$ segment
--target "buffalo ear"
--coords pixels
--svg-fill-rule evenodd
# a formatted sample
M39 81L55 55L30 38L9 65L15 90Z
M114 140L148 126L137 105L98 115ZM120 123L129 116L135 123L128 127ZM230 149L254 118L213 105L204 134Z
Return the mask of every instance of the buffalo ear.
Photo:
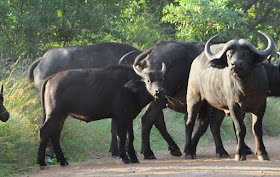
M209 62L209 66L216 68L224 68L228 66L227 62L225 62L225 60L221 58L222 59L214 59Z
M266 61L267 63L267 61L271 62L268 60L270 57L271 56L267 56L255 55L254 60L255 58L254 63L254 64L258 64L262 63Z
M141 87L142 88L145 87L145 83L143 81L139 80L130 80L126 83L125 83L124 87L131 91L135 93L139 91Z

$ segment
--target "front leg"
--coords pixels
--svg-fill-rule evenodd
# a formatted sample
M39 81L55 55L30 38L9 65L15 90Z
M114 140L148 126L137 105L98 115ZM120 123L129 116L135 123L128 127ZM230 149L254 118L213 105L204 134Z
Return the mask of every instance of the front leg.
M117 132L118 144L119 148L120 158L122 158L122 162L125 164L127 164L131 163L131 162L126 153L125 147L126 141L127 128L128 124L128 120L125 118L118 118L114 117L116 120L117 118ZM122 115L121 117L123 117Z
M255 152L257 155L259 160L270 160L267 152L264 145L262 137L263 134L262 129L262 120L264 113L265 112L261 112L257 114L253 114L252 112L252 130L255 137Z
M150 146L150 132L152 128L153 125L155 124L156 127L160 132L163 137L167 142L171 151L170 153L173 155L180 155L180 151L174 140L172 138L167 131L164 121L163 111L161 110L165 108L165 101L163 101L157 100L159 101L154 101L150 103L147 107L147 109L141 119L142 140L142 144L141 151L144 155L144 159L156 159L156 158Z
M130 120L128 124L128 129L127 133L128 135L127 144L128 154L130 159L132 163L140 163L136 155L136 151L135 151L133 143L134 141L133 123L133 120Z
M112 136L111 140L109 153L110 151L112 155L112 157L118 157L119 155L118 143L117 136L117 123L115 119L112 119L111 122L111 138Z
M237 140L237 148L235 158L236 161L245 160L246 160L246 146L244 140L246 133L246 128L243 121L244 115L244 113L241 108L237 103L233 103L235 104L229 106L231 116L233 120L235 128Z
M171 155L174 156L181 156L182 154L179 148L168 132L166 126L164 119L164 116L162 111L162 109L159 113L155 122L155 126L161 134L162 136L166 141L168 145L168 149L169 149Z

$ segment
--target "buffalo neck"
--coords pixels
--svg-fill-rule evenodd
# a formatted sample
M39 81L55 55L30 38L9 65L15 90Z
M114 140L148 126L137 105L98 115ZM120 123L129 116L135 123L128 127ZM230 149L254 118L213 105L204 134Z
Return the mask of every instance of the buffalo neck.
M237 94L241 96L257 95L267 93L268 85L267 81L267 77L264 69L261 64L260 66L256 66L252 67L250 73L249 71L247 76L241 78L230 76L232 84L233 87Z

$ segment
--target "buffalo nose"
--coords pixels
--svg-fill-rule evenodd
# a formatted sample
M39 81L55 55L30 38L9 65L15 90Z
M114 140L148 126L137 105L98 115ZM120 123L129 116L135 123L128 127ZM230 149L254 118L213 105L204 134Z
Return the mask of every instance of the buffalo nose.
M232 67L238 67L242 65L243 63L243 61L239 60L235 60L237 61L232 62Z
M6 112L2 114L0 118L1 121L5 122L10 118L10 114L7 112Z
M155 95L158 96L158 95L163 94L164 90L164 88L159 88L155 90Z

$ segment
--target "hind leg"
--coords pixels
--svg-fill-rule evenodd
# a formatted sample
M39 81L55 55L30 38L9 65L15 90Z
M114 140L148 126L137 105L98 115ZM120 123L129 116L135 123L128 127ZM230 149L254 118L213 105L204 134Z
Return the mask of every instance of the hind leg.
M225 116L225 112L217 109L211 114L210 121L210 127L214 140L216 147L216 157L221 158L229 158L229 155L225 149L222 142L220 131L221 124Z
M195 153L196 153L197 145L200 139L205 133L207 129L209 124L210 114L210 109L207 104L204 104L200 110L202 110L199 112L198 121L199 121L197 126L196 131L192 139L192 144L194 148Z
M46 162L45 161L45 156L47 144L49 140L49 137L42 137L40 132L40 139L38 152L37 159L37 164L39 164L41 166L47 166Z
M70 164L68 163L66 158L65 158L61 148L60 145L59 138L60 140L60 135L55 135L57 136L52 136L51 138L53 146L54 151L55 151L56 156L58 163L59 161L61 166L66 166Z
M53 148L56 155L57 161L61 163L60 164L61 166L65 166L69 165L69 164L64 156L64 155L61 148L60 143L60 137L63 126L65 121L67 117L67 115L62 115L57 117L61 117L60 121L58 122L57 123L55 127L56 127L55 129L55 133L50 137L52 142Z
M45 162L45 156L47 144L50 138L52 141L53 147L57 157L57 160L61 162L61 164L65 162L62 150L61 149L59 144L59 140L60 134L62 130L64 122L67 116L68 115L54 114L54 113L49 116L47 114L46 119L46 120L43 124L40 130L40 143L38 153L37 163L41 166L47 166L47 164Z
M196 159L195 148L192 143L192 134L195 122L197 115L198 112L200 112L200 108L203 103L203 102L198 94L196 95L189 94L191 91L187 93L187 111L185 115L185 120L186 124L185 125L186 137L185 154L185 158L188 159Z

